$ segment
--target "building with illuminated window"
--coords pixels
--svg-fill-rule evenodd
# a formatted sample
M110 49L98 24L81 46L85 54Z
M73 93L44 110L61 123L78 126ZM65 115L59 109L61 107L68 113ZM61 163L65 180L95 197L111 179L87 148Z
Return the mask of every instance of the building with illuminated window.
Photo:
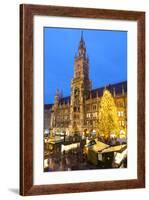
M92 87L92 82L89 78L89 57L87 56L85 44L82 33L81 38L79 43L78 52L74 59L74 74L73 78L71 82L71 92L70 96L64 97L63 98L58 89L56 92L54 103L49 105L45 105L44 111L45 113L45 128L51 129L55 132L65 132L69 134L78 133L82 133L85 131L94 132L92 131L98 132L99 112L100 101L104 91L105 87L110 91L114 99L117 109L117 113L119 121L120 127L125 130L127 126L127 81L121 82L115 84L107 85L103 87L94 89Z

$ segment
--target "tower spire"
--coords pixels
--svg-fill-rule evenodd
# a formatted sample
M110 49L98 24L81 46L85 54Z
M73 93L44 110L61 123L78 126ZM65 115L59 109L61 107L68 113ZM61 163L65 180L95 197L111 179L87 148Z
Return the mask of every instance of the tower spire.
M59 100L59 91L60 90L56 89L55 102L54 100L55 104L58 104Z
M87 57L86 56L86 49L84 40L83 35L83 31L81 31L81 36L79 45L78 50L78 55L81 56Z
M83 34L83 30L81 30L81 32L80 45L78 46L85 48L85 44Z

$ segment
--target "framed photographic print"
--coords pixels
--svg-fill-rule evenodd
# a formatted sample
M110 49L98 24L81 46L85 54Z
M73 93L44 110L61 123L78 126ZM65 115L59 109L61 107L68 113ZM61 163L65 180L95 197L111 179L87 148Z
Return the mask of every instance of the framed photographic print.
M32 5L24 4L20 6L20 195L33 195L80 192L135 188L140 188L145 187L145 13L137 11L107 10L101 9Z

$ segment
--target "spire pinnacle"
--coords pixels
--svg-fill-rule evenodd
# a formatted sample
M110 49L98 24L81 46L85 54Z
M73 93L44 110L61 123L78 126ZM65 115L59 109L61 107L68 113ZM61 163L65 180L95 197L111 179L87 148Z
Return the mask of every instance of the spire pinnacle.
M60 90L56 89L56 92L54 104L58 104L59 100L59 91Z
M86 57L86 49L84 40L83 36L83 32L81 29L81 36L79 45L78 49L79 53L78 54L79 56L83 56Z

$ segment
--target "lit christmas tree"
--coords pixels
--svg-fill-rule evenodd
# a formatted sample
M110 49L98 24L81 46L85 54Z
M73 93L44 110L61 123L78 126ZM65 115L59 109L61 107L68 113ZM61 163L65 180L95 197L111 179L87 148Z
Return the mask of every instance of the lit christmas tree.
M99 132L99 136L103 135L105 139L108 139L110 136L110 134L114 134L117 138L119 135L119 133L120 129L118 119L117 112L117 108L116 108L114 100L110 92L106 89L105 88L103 95L101 99L99 111L99 123L98 128Z

